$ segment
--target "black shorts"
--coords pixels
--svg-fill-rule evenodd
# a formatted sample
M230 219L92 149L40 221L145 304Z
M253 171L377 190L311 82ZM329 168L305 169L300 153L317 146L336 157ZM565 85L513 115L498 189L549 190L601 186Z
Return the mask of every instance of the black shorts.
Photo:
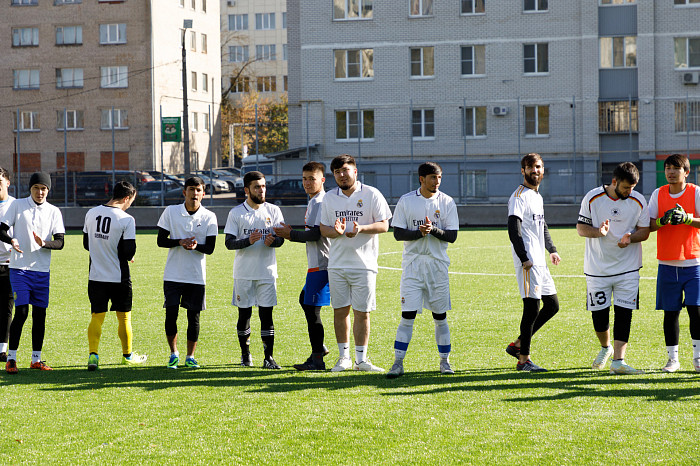
M89 280L88 285L88 295L91 305L91 313L102 313L107 312L110 300L112 306L108 309L112 311L129 312L132 310L132 289L131 280L128 279L118 283L112 282L102 282Z
M206 309L206 298L205 285L167 281L165 281L163 286L165 299L164 307L179 306L192 311L200 311Z

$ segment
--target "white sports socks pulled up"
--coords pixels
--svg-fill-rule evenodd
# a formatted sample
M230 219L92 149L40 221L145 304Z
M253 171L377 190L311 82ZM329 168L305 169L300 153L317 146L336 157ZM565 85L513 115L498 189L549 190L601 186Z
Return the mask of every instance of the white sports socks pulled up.
M406 354L408 346L411 340L413 331L413 327L415 319L406 319L402 317L400 320L397 331L394 347L396 360L403 360Z

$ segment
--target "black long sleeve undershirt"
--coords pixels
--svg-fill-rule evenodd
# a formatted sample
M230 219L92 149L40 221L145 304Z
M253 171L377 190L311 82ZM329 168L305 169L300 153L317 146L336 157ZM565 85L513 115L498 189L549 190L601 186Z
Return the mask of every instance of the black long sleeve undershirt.
M440 240L445 241L449 243L454 243L457 238L457 230L442 230L434 226L429 233Z
M117 254L120 261L128 262L133 259L136 251L136 239L127 239L121 238L118 244L117 249Z
M176 247L180 246L179 240L172 239L169 237L170 233L169 231L159 227L158 231L157 242L157 247L168 248Z
M394 238L398 241L412 241L417 240L423 237L420 230L410 230L398 227L393 227L394 233ZM457 236L457 230L442 230L434 226L430 233L432 235L438 239L444 241L451 243L455 243Z
M309 242L318 241L321 237L320 226L314 226L304 231L298 230L290 230L290 241L297 242Z
M545 221L544 228L544 234L545 248L550 254L553 253L557 252L557 250L552 241L546 222Z
M243 249L252 246L248 237L240 239L237 239L236 236L227 233L225 239L225 244L226 248L230 250L234 250ZM279 237L275 236L273 241L270 247L280 247L284 242L284 238Z
M53 240L48 241L44 241L44 245L43 248L48 249L55 250L59 250L63 249L64 245L64 233L57 233L53 235ZM9 225L2 223L0 226L0 240L6 243L11 244L13 238L9 236Z
M514 215L508 216L508 230L509 238L517 256L523 264L529 260L522 236L522 220L518 217Z
M6 223L1 223L0 226L0 241L10 244L11 244L12 240L12 238L9 234L9 225L5 224Z
M207 236L204 244L198 243L195 249L197 251L204 254L210 255L214 252L216 240L216 236Z

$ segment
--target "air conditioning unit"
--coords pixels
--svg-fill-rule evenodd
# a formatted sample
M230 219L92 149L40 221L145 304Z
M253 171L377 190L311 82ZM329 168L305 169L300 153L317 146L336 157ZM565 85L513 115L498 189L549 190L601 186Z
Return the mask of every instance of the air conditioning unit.
M228 0L227 3L228 6L230 7L234 7L236 5L236 1L234 0Z
M696 84L700 83L700 72L686 72L684 73L683 74L683 84L689 85L690 84L696 85Z
M492 108L492 114L498 116L503 116L509 113L509 108L504 106L496 106Z

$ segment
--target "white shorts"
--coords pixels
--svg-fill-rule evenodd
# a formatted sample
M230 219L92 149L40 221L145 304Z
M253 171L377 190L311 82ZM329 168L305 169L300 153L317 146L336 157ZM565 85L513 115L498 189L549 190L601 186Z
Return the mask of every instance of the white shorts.
M439 315L451 309L448 265L442 261L436 260L429 256L420 256L412 261L408 266L403 269L400 286L401 306L401 311L417 311L421 314L423 307Z
M331 305L335 309L351 306L355 311L364 312L369 312L376 309L376 273L370 270L358 269L328 269L329 281L331 300Z
M520 294L522 298L529 298L540 299L543 295L547 296L556 294L556 289L552 278L547 266L533 266L528 270L518 266L515 270L519 288Z
M638 271L634 271L620 275L609 277L586 277L587 289L587 310L594 311L605 309L611 306L611 304L633 310L638 309L639 285L640 275Z
M256 280L234 279L233 296L232 305L242 308L246 308L255 306L272 307L277 305L276 280Z

